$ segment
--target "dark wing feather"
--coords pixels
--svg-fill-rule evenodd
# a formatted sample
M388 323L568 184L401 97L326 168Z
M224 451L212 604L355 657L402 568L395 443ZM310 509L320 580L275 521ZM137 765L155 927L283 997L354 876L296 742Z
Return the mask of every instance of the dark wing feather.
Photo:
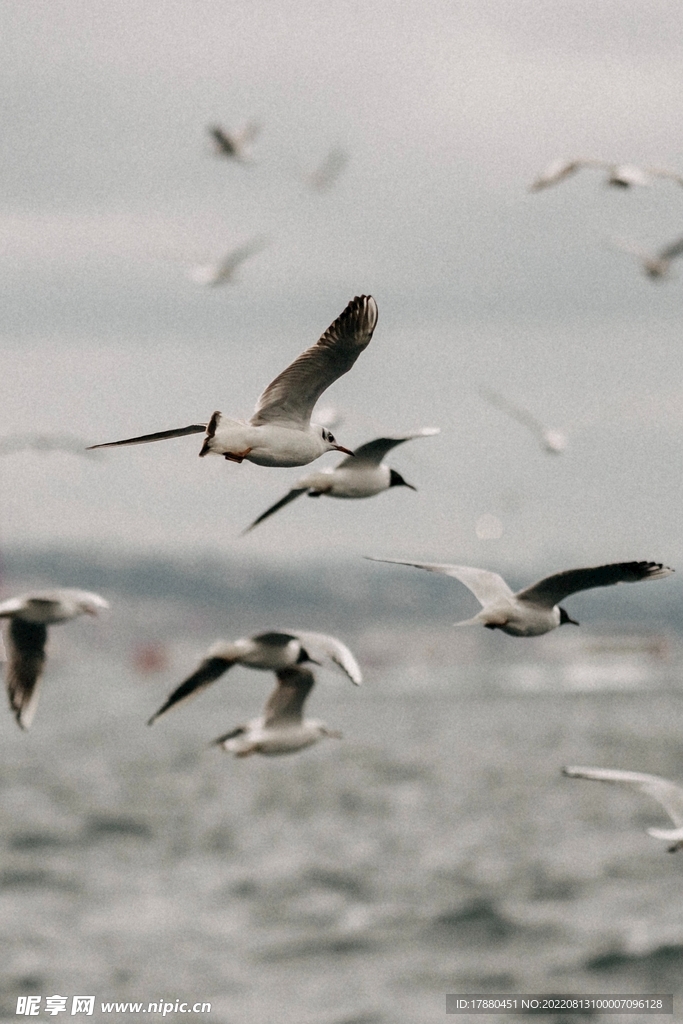
M86 450L108 447L130 445L147 443L191 434L204 433L207 428L207 424L194 424L185 427L162 431L114 442L102 443L90 446Z
M227 155L232 156L236 155L236 148L232 139L218 126L213 126L208 128L208 130L216 144L217 150Z
M304 703L314 684L314 677L312 671L299 667L281 670L277 674L278 684L269 697L264 709L264 727L271 727L286 722L301 722Z
M285 421L301 426L308 425L312 411L321 394L336 380L351 369L360 354L370 342L377 320L377 306L372 296L360 296L354 298L314 346L310 347L268 385L260 397L251 420L252 425L261 425L271 421Z
M227 741L245 733L247 729L243 726L239 726L213 741L211 745L221 745Z
M242 535L246 534L261 522L308 490L308 488L300 488L298 489L293 489L276 503L270 507L256 519L243 531Z
M45 662L45 648L47 636L47 627L43 624L27 622L19 618L12 618L6 631L6 640L9 658L6 669L6 683L10 705L14 712L18 723L25 730L30 726L37 700L37 687Z
M200 692L227 671L234 662L220 657L208 657L202 661L198 669L174 690L163 705L148 721L148 725L152 724L157 718L174 705Z
M622 582L635 582L650 579L658 579L667 576L674 571L658 563L643 561L639 562L615 563L597 567L571 570L556 574L540 581L516 595L518 599L540 604L546 607L552 607L566 597L578 591L612 585Z

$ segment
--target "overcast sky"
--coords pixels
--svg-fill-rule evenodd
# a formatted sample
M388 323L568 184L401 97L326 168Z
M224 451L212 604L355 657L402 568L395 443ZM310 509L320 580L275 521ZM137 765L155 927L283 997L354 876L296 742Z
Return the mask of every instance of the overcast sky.
M610 190L593 169L539 194L527 185L546 164L560 156L593 157L683 171L683 11L678 0L468 0L321 2L26 0L4 6L0 19L2 165L0 199L0 433L68 431L92 443L207 420L214 410L248 417L263 386L328 327L355 293L373 293L380 309L374 340L352 369L321 400L344 411L339 442L351 447L380 434L434 425L443 433L399 447L387 460L420 490L398 489L363 502L300 499L241 540L239 532L305 473L198 459L198 437L104 453L96 459L28 452L0 459L0 538L4 545L66 543L165 550L191 547L285 558L325 552L435 558L484 565L541 564L551 571L569 564L649 557L683 568L682 488L683 444L683 263L661 284L645 279L634 258L609 246L615 236L653 249L683 234L683 188L667 180L641 190ZM186 277L189 264L214 258L257 233L270 241L225 289L203 289ZM478 396L482 384L494 388L571 437L565 456L546 456L528 432ZM212 155L206 125L237 128L251 119L261 124L252 167L231 164ZM302 180L334 145L351 154L347 170L328 193L310 195ZM501 537L478 538L476 524L484 514L501 520Z

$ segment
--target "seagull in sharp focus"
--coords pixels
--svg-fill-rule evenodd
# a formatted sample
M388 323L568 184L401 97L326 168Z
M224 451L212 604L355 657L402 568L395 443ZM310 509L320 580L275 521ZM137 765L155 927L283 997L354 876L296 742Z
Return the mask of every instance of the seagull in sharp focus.
M211 136L216 154L241 163L248 163L253 162L249 153L249 147L260 131L260 126L250 121L241 130L234 132L228 132L218 125L209 126L207 130Z
M60 590L32 593L0 602L0 618L7 619L4 636L7 653L6 682L10 705L21 728L28 729L32 722L38 702L39 684L46 657L47 626L68 621L82 614L97 615L100 610L109 607L108 602L97 594L76 589L65 588Z
M647 832L654 837L673 843L668 848L669 852L675 852L683 847L683 787L659 776L636 772L588 767L563 767L562 773L569 777L624 784L648 795L658 802L666 811L675 825L676 829L647 828Z
M566 448L568 443L566 435L558 429L546 427L532 414L525 409L510 402L503 396L493 390L482 388L479 394L490 404L498 408L530 430L540 443L543 450L550 454L561 454Z
M313 409L321 394L336 380L351 369L360 354L370 342L377 320L377 306L372 296L363 295L353 299L317 342L303 353L268 385L258 400L254 414L248 422L227 418L219 411L214 412L209 422L91 446L93 449L146 443L197 433L206 433L199 455L217 454L237 463L247 460L259 465L288 467L308 464L326 452L336 450L352 456L352 451L336 443L334 435L326 428L310 422Z
M253 255L263 250L267 244L265 239L261 237L256 237L233 249L219 260L213 263L195 265L188 270L188 276L198 284L215 287L234 281L238 268Z
M665 246L655 253L648 252L628 242L618 239L614 241L615 246L622 251L635 255L639 259L644 274L654 280L661 280L670 275L669 274L672 261L683 254L683 237Z
M541 635L565 623L580 625L558 604L561 600L579 591L626 582L661 579L675 571L658 563L648 561L617 563L596 567L568 570L545 578L515 594L500 575L483 569L456 565L427 563L391 559L371 558L376 561L389 562L416 567L456 578L468 588L482 605L482 609L476 616L454 625L482 624L489 629L499 629L513 636L525 637Z
M348 647L336 638L321 633L283 630L264 633L248 638L242 638L233 642L219 641L213 644L196 670L174 690L162 706L149 720L149 726L161 715L174 705L200 692L235 665L270 671L279 671L310 663L318 665L330 662L340 668L355 685L361 685L362 677L360 667Z
M324 469L301 478L287 494L258 517L243 533L247 533L268 517L304 493L311 497L326 496L349 499L370 497L396 486L404 486L414 490L418 489L409 483L395 470L385 465L382 460L391 449L413 438L438 434L440 428L424 428L415 432L399 436L377 438L362 445L335 467Z
M530 191L538 191L556 184L571 176L584 167L600 168L607 171L605 183L613 187L625 189L635 186L650 186L654 178L662 178L672 180L683 186L683 176L674 171L660 168L640 168L635 166L590 159L578 159L572 160L560 159L552 162L529 186Z
M342 738L342 733L328 729L321 721L303 718L303 705L315 682L313 674L308 668L291 667L277 671L277 685L268 698L262 716L232 730L214 741L214 745L219 745L237 757L244 757L258 753L269 756L292 753L314 744L324 737Z

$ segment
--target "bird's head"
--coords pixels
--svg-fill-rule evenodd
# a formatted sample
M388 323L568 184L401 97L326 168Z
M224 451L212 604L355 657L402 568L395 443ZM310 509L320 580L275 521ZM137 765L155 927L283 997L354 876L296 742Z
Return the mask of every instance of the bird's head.
M565 609L560 606L559 608L560 614L560 621L559 625L569 623L574 624L578 626L579 624L577 621L571 618Z
M319 427L320 432L323 443L326 445L326 450L334 450L339 451L351 456L354 454L352 451L338 444L333 434L325 427Z
M415 491L417 491L416 487L404 480L404 479L396 470L390 469L390 480L389 487L400 486L405 486Z

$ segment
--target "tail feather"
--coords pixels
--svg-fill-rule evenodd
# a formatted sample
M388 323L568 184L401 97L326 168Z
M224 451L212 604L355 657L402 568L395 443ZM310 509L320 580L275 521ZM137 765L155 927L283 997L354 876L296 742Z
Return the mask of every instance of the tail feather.
M107 447L122 446L149 443L156 441L197 433L204 433L207 428L207 424L193 424L185 427L162 431L127 439L93 445L86 448L86 450L90 450Z

